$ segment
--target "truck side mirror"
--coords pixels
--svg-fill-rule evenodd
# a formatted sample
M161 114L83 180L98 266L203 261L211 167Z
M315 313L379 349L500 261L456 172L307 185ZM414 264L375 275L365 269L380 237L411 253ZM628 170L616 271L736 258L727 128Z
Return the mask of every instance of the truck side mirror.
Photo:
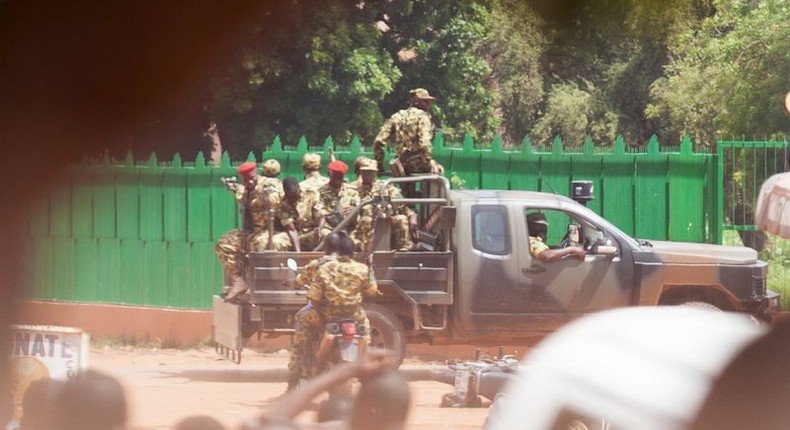
M593 244L590 249L590 254L609 256L607 257L612 257L616 255L619 249L613 239L609 238L599 238Z

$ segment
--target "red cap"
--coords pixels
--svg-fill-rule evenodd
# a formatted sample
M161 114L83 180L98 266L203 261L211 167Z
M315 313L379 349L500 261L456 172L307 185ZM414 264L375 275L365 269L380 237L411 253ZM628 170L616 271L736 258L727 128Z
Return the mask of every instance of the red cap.
M257 163L248 161L249 162L245 162L239 166L238 165L237 171L240 175L245 176L250 176L256 169L256 164Z
M347 173L348 167L344 162L338 160L331 162L328 166L328 170L331 172L335 172L343 174Z

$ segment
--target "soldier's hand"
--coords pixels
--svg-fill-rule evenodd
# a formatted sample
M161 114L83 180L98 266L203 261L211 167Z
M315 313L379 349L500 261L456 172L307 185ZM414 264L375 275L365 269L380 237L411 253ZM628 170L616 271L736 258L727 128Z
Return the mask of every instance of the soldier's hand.
M570 255L581 260L584 260L587 253L583 248L579 247L571 247L573 248L568 248L572 251Z

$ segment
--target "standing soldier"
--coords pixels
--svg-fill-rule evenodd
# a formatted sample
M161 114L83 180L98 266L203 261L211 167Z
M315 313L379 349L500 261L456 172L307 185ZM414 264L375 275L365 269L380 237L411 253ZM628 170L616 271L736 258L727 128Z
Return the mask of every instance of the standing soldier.
M317 190L328 182L330 179L320 174L321 164L321 157L315 153L306 153L303 158L302 163L302 168L304 175L304 180L299 183L300 186L303 190L308 189Z
M353 260L354 243L346 234L340 233L339 245L337 249L337 257L324 262L317 268L308 289L307 297L312 309L302 313L297 322L297 326L306 333L319 330L328 322L343 318L353 318L360 327L360 333L365 335L369 340L369 321L362 306L362 298L375 296L381 294L378 289L371 270L368 266ZM298 376L292 373L289 379L289 388L292 388L291 383L295 378L298 382ZM294 350L304 351L304 344L298 346L294 343ZM300 366L294 366L293 370L297 370ZM306 336L300 339L306 340Z
M324 220L320 198L317 191L310 189L302 190L294 177L286 177L283 181L284 198L281 202L277 213L277 217L285 231L274 235L274 248L278 251L292 251L311 250L319 244L319 232L323 226Z
M392 225L392 232L391 241L393 248L399 251L407 251L411 249L411 234L417 229L417 214L407 205L399 204L394 209L390 221ZM378 197L381 193L381 188L383 181L376 179L378 168L376 161L366 157L358 160L359 170L357 179L353 184L359 194L361 199ZM352 234L354 240L363 251L369 252L372 235L373 224L375 220L375 205L367 205L363 210L356 227ZM400 190L393 185L386 188L386 196L390 199L397 199L402 198Z
M410 91L410 104L409 108L396 112L387 120L374 140L374 154L379 168L383 173L384 163L384 148L390 138L394 137L396 145L396 158L390 166L394 176L403 176L415 173L430 173L443 174L443 167L434 161L431 154L434 125L429 111L431 104L434 99L425 89L419 88Z
M355 188L345 182L344 176L348 168L344 162L340 161L333 161L328 165L329 175L329 182L320 188L319 190L325 221L325 225L321 235L323 236L329 233L333 229L360 203L360 197ZM351 231L350 226L344 230Z
M254 236L250 242L251 250L257 252L273 249L273 241L275 214L278 209L284 195L282 184L278 178L281 169L278 161L274 159L268 159L262 165L262 170L263 176L259 178L255 190L257 197L254 201L256 206L255 210L264 214L265 229Z
M256 162L245 162L238 167L237 171L242 179L242 183L229 183L228 188L235 193L236 200L243 215L242 228L228 231L219 238L215 245L215 252L224 270L230 277L231 285L225 287L223 292L227 301L247 291L247 285L243 278L250 241L254 237L264 232L268 228L269 214L265 197L260 195L257 190L260 179L256 171Z

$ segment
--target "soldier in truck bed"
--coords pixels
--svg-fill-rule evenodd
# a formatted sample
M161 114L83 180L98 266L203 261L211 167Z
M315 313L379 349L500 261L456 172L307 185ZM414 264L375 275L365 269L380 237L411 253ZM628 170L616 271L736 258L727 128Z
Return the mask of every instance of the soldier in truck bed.
M284 196L282 184L278 178L281 168L280 164L277 160L269 159L262 164L262 170L263 176L259 177L255 190L257 197L254 201L254 210L263 212L264 221L266 225L264 230L255 234L250 241L250 251L258 252L273 249L273 237L270 242L270 228L269 223L274 221L274 214L279 208L280 203ZM271 233L274 233L274 224L271 227Z
M344 176L348 168L344 162L340 161L334 161L329 164L328 168L330 177L329 182L321 187L318 191L320 195L325 221L324 227L321 233L322 237L327 234L341 222L354 208L360 204L360 196L355 188L345 182ZM352 226L348 226L345 231L350 231Z
M224 270L230 277L231 285L223 287L226 300L231 300L243 293L247 290L247 285L243 277L243 273L247 263L246 256L253 238L268 231L270 216L269 209L272 203L268 191L258 187L261 179L256 170L256 162L245 162L236 169L243 182L229 184L229 189L234 192L236 200L243 214L243 228L227 231L218 239L215 245L215 252Z
M401 204L394 208L393 215L389 218L392 225L391 242L393 249L406 252L412 248L411 233L417 229L417 214L409 206ZM357 180L352 184L362 199L380 196L383 181L376 179L378 169L376 161L365 157L360 157L356 164L358 164L357 173ZM368 248L370 244L374 220L374 205L367 205L362 211L355 229L351 234L359 250L370 251ZM389 186L386 191L389 198L403 198L400 190L394 186Z
M318 245L320 237L319 233L324 224L323 209L318 191L310 189L302 190L294 177L286 177L283 181L284 197L281 202L276 216L285 231L275 233L273 241L275 251L293 251L312 250Z
M299 184L302 190L308 189L317 190L327 183L330 179L320 174L321 164L321 158L319 154L310 152L305 154L302 161L302 168L304 175L304 179Z

